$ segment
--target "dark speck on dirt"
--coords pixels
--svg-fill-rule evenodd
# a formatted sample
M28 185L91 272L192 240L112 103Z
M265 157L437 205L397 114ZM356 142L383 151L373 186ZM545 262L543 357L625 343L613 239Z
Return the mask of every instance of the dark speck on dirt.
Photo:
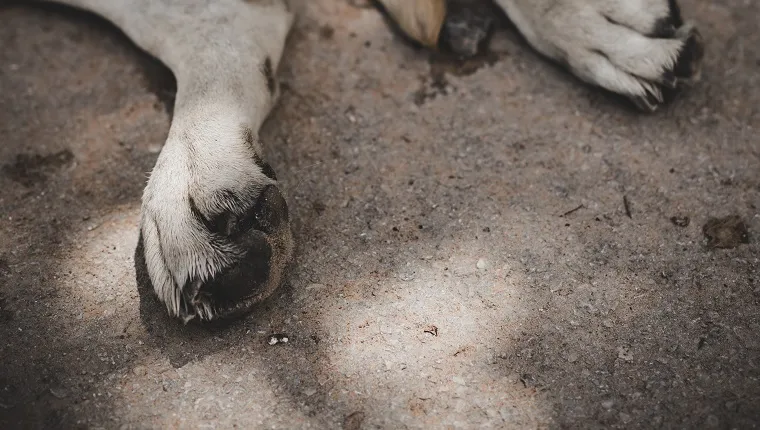
M13 313L10 309L9 303L5 296L0 293L0 321L11 321L13 318Z
M321 27L319 31L319 35L322 40L329 40L333 38L334 34L334 28L328 25L325 25Z
M734 248L740 245L749 243L749 233L746 225L740 216L736 215L733 215L722 218L710 218L704 225L702 230L707 240L707 246L710 248Z
M312 207L317 214L321 214L322 213L326 210L326 206L323 203L319 202L313 202L312 205Z
M6 276L10 275L10 267L6 259L1 257L0 258L0 276Z
M361 429L363 422L365 418L365 414L360 411L356 411L346 416L343 422L343 430L357 430Z
M66 149L55 153L43 156L38 154L18 154L14 163L2 167L2 174L14 181L28 187L44 182L49 174L58 169L67 165L72 162L74 158L73 154L70 150Z
M670 219L673 224L679 227L687 227L690 223L690 218L687 216L679 215L675 215L677 216L672 216Z
M491 52L485 52L485 53L462 59L443 54L435 53L431 54L429 61L432 80L440 80L445 73L457 76L468 76L473 74L486 65L491 66L500 60L502 54Z
M473 74L484 66L490 66L495 64L501 58L499 54L491 52L486 52L472 57L460 58L440 53L431 53L429 60L430 68L430 76L421 78L421 86L414 94L414 102L418 105L422 105L440 95L447 95L452 88L446 77L447 75L462 76L468 76Z

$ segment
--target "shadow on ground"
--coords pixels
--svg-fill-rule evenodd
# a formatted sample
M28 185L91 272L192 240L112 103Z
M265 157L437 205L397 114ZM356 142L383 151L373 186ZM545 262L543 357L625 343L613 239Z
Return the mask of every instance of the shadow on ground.
M136 288L132 262L142 186L167 133L172 87L171 75L141 54L111 27L87 15L54 8L2 7L0 34L0 152L2 159L0 206L0 357L0 424L4 427L306 427L382 428L415 427L754 427L758 423L760 346L758 341L760 160L756 132L760 124L760 41L754 30L758 7L737 1L684 3L684 10L697 19L709 44L704 81L664 111L652 116L638 116L541 61L512 34L499 34L493 44L499 60L465 76L442 74L424 55L400 43L374 11L326 0L310 3L293 36L281 72L285 88L281 102L262 131L271 163L285 181L300 248L288 284L252 315L228 327L184 327L165 318L159 306ZM731 249L708 249L701 228L710 218L738 214L750 228L750 242ZM267 345L272 333L287 334L288 344Z

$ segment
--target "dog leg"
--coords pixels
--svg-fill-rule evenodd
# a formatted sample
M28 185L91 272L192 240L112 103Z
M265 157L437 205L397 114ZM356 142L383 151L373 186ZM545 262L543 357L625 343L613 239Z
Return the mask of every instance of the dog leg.
M241 0L62 0L58 2L96 13L115 24L139 46L165 63L174 72L177 82L177 92L173 118L167 140L151 174L143 195L139 244L135 257L138 276L148 278L157 296L166 306L169 314L187 321L194 318L207 320L240 314L269 295L280 285L283 271L292 254L293 245L287 208L273 171L262 159L257 132L278 96L275 74L293 18L282 0L245 1Z

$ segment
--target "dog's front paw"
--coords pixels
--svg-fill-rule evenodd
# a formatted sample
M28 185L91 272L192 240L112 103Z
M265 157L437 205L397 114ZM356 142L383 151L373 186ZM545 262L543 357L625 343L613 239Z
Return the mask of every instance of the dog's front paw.
M177 132L172 131L151 175L143 197L140 237L135 257L138 282L149 281L159 299L165 304L169 314L187 321L196 318L206 321L237 316L247 312L255 304L267 298L281 283L283 272L292 254L293 243L286 204L271 167L261 160L259 147L250 128L220 125L217 121L213 133L205 126L196 133L187 129Z
M655 111L680 84L692 81L698 77L700 64L703 56L703 40L693 24L684 24L676 0L497 0L530 43L542 53L564 64L581 79L629 98L642 110Z

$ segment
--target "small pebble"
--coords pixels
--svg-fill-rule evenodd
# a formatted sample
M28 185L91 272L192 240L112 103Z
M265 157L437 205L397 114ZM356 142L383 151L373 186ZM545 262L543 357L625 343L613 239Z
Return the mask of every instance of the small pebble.
M49 390L52 395L59 399L63 399L63 398L67 397L67 393L65 389L61 388L50 388Z
M483 270L487 268L487 261L481 258L477 261L476 266L478 269Z
M506 407L499 409L499 412L500 415L503 420L508 422L514 418L513 415L514 415L511 410Z
M274 335L270 335L267 341L268 345L272 346L275 345L282 343L282 344L287 343L289 342L289 338L288 335L284 334L272 334Z
M619 358L627 362L632 362L633 360L633 356L628 347L618 347L617 350L618 354L618 358Z
M610 409L613 407L614 403L614 401L612 400L606 400L601 403L601 406L606 409Z
M403 273L399 273L398 278L401 280L406 282L411 281L415 279L415 273L413 272L401 272Z
M687 227L690 223L690 218L687 216L678 215L670 218L671 222L675 225L679 227Z

